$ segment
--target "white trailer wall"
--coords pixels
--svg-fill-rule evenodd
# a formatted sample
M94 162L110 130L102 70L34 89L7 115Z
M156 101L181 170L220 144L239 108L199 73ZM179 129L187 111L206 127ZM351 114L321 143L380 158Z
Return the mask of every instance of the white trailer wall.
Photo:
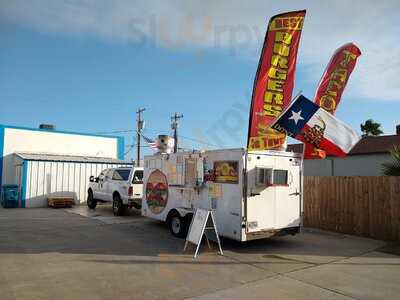
M90 176L97 176L103 169L117 167L130 166L127 164L96 163L90 163L49 161L24 161L24 164L22 173L17 170L17 174L21 174L22 187L21 207L47 207L47 198L50 196L68 196L74 198L76 204L84 203L86 200L88 185Z

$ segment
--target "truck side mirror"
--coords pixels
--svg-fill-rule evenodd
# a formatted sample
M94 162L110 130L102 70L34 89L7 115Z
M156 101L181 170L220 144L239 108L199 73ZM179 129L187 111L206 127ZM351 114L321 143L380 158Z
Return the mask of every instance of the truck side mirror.
M94 182L94 176L90 176L89 180L90 182Z

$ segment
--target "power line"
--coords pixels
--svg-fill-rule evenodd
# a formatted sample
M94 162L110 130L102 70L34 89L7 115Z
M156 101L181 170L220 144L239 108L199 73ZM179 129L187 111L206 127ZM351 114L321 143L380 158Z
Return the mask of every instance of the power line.
M136 144L132 144L130 145L125 145L126 149L128 147L135 147L138 145ZM140 145L141 148L150 147L147 145Z
M124 147L129 147L129 148L124 154L124 156L130 153L132 149L136 146L138 145L127 145ZM144 148L150 148L150 146L146 145L142 145L139 147Z
M107 134L124 133L128 133L137 132L135 133L139 132L135 129L131 130L133 129L128 129L126 130L121 130L109 131L97 132L93 132L93 134L103 134L107 135ZM148 131L157 132L157 130L154 130L145 128L145 129L141 130L145 132Z
M198 143L201 144L207 145L219 148L220 146L210 143L200 140L193 138L188 137L186 136L180 135L180 137L185 139L193 141Z
M93 134L109 134L124 133L129 133L138 131L136 130L116 130L116 131L100 132L96 132Z
M202 144L219 148L221 146L214 144L210 143L205 141L190 137L181 135L179 135L181 138L189 140ZM117 131L101 132L97 132L94 134L105 134L122 133L129 133L136 132L137 134L137 130L115 130ZM144 131L157 132L157 130L148 129L148 128ZM143 147L147 147L149 146L145 146Z
M221 146L207 142L203 141L205 140L200 140L195 138L187 137L189 136L184 136L180 134L179 136L185 139L193 141L198 143L201 144L207 145L215 147L220 148ZM147 128L146 131L155 132L157 133L157 131L152 129Z
M134 147L130 147L124 154L125 157L133 148Z

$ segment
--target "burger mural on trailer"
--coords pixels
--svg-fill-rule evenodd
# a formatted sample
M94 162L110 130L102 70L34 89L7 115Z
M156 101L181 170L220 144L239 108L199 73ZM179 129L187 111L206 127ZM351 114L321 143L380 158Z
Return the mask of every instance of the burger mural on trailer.
M159 214L163 211L167 204L168 198L168 184L167 179L164 173L159 170L154 170L150 175L147 182L146 187L146 199L147 205L152 213Z

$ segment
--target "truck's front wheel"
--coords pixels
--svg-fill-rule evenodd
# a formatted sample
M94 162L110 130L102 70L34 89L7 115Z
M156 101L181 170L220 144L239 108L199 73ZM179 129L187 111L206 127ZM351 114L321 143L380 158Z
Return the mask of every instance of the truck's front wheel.
M118 216L122 216L124 213L125 208L119 195L117 194L116 193L113 197L113 211L114 215Z
M186 236L187 232L187 225L186 220L179 215L179 213L175 212L176 213L172 213L168 220L168 224L171 234L175 236L176 237L182 238Z
M87 206L91 209L95 209L97 205L97 201L98 200L94 199L92 190L90 190L88 191L87 202Z

